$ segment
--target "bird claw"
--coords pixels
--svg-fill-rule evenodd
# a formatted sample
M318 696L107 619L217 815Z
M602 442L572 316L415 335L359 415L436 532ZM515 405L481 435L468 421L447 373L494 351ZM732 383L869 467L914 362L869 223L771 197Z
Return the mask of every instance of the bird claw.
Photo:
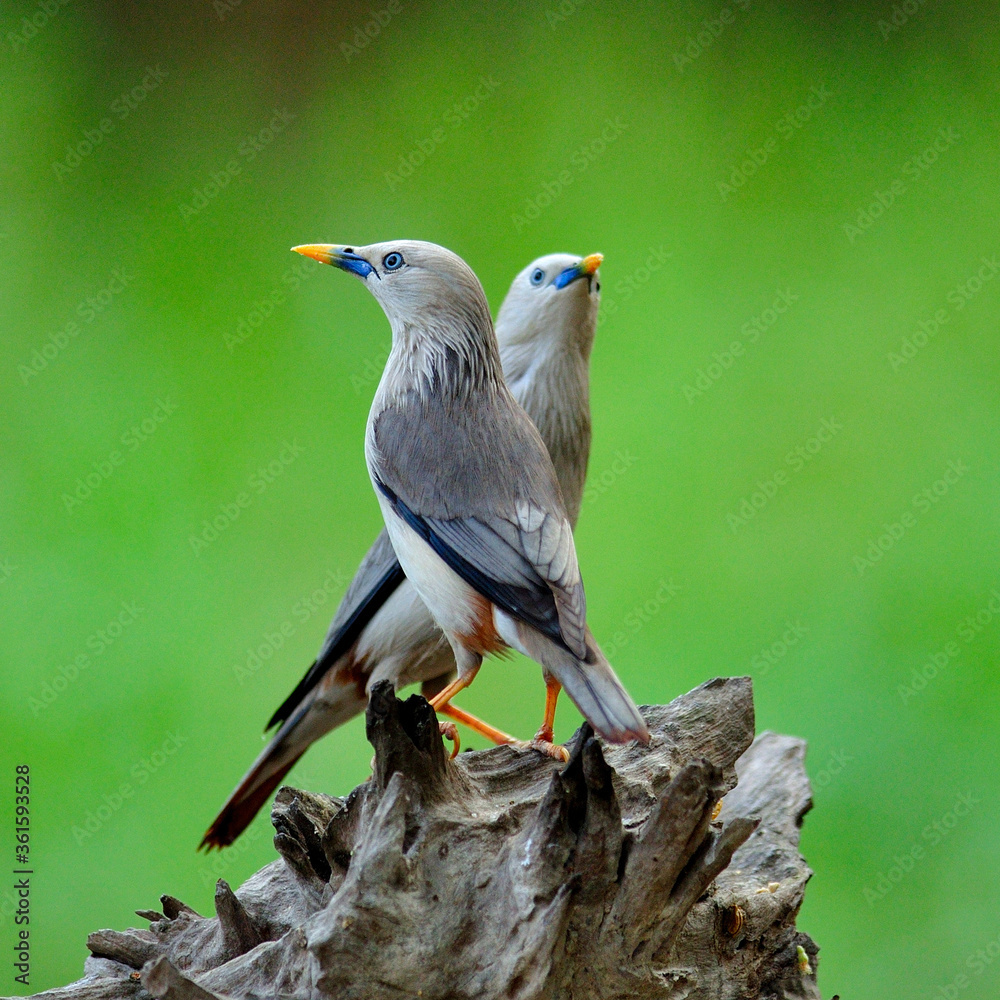
M563 746L553 742L553 731L551 726L542 725L532 740L517 744L525 749L534 749L563 763L568 763L570 756L568 750Z
M524 743L518 745L525 749L533 749L562 763L568 763L570 756L569 752L565 746L554 743L550 740L539 739L537 736L534 740Z
M454 744L450 755L450 759L454 759L458 754L460 747L460 740L457 728L455 724L451 722L439 722L439 733Z
M552 734L541 729L532 741L524 741L511 738L506 738L503 745L508 745L521 750L535 750L565 764L569 761L569 753L564 746L553 743L551 738ZM454 746L449 758L453 760L460 750L460 742L457 728L454 722L439 722L439 732L445 738L453 742Z
M541 743L552 744L554 736L552 725L543 725L536 733L532 741L535 744Z

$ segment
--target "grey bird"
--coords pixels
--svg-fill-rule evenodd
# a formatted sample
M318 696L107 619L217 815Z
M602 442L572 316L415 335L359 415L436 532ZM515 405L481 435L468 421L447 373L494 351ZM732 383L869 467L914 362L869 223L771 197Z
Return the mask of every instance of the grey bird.
M235 841L308 746L365 709L370 687L379 680L390 679L398 689L413 683L422 683L424 694L431 698L455 676L455 660L451 647L402 571L384 528L363 560L338 609L316 661L267 724L281 726L232 793L205 836L201 846L222 847ZM567 254L550 254L536 260L517 275L498 313L496 328L504 376L514 395L537 426L553 460L571 525L575 526L581 505L590 445L589 360L595 332L600 294L598 269L603 259L599 253L583 258ZM496 742L518 742L449 703L440 710Z
M455 657L458 676L430 700L440 710L475 678L485 656L512 647L542 665L547 687L546 711L538 739L550 740L556 700L562 687L597 731L611 742L648 741L649 733L637 709L587 628L585 596L569 518L554 465L539 432L504 381L499 349L484 292L474 273L462 259L445 248L413 240L354 247L310 245L310 253L358 276L383 308L392 329L392 347L369 415L365 443L366 462L392 545L403 571L445 635Z

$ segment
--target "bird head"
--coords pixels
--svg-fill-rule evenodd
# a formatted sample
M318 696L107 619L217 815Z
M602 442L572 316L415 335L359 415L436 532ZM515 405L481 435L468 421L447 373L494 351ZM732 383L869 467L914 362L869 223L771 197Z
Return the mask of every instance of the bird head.
M506 357L509 351L519 349L536 354L548 346L558 351L577 350L585 359L589 356L594 337L600 296L599 268L604 256L596 253L583 258L567 254L551 254L538 258L521 271L515 278L497 316L496 331L502 354Z
M350 246L319 244L296 246L294 251L351 273L360 278L382 307L394 332L420 325L426 329L449 329L455 326L490 331L492 327L485 295L478 279L466 263L457 255L443 247L422 241L398 240L362 246Z

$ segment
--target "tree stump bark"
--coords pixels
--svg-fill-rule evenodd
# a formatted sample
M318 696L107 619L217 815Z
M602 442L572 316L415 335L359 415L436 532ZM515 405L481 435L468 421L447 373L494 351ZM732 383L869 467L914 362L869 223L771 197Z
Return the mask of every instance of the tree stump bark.
M535 753L500 747L447 759L434 713L421 696L398 701L388 683L375 686L367 713L367 734L376 751L374 775L344 799L282 787L272 812L278 858L234 891L221 879L216 890L216 917L202 917L172 896L161 896L161 910L138 910L150 928L90 934L84 979L38 996L53 1000L266 998L357 998L361 1000L663 1000L667 998L816 998L817 946L794 926L810 871L798 851L800 823L811 804L802 741L766 732L756 738L750 678L712 679L669 705L642 709L652 735L650 746L607 746L585 725L573 736L567 765Z

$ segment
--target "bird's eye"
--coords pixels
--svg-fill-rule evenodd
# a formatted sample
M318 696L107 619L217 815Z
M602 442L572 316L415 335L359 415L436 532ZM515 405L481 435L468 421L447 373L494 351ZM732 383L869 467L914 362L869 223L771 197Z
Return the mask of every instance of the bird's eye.
M543 282L546 273L540 268L536 268L530 275L530 281L532 285L537 286Z
M600 282L595 282L595 290L600 293L601 287Z
M392 271L398 269L404 262L401 254L397 252L392 252L383 258L383 266L388 271Z

